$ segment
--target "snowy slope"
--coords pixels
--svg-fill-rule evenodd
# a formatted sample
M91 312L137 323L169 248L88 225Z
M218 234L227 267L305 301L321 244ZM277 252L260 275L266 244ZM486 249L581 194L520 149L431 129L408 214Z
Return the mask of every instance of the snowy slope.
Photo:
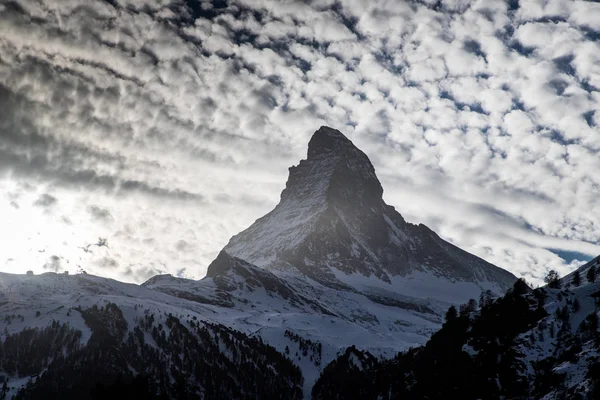
M30 381L32 376L43 375L53 361L52 357L39 362L44 367L37 371L19 372L18 368L14 371L6 369L11 360L5 358L7 349L2 346L12 346L14 354L22 353L29 345L25 342L22 349L15 349L18 334L23 339L23 334L32 329L42 330L56 324L63 325L80 332L79 344L73 349L79 351L99 344L92 344L93 330L83 316L88 310L102 309L111 304L118 308L126 328L121 337L114 340L125 345L130 339L128 335L138 336L139 332L143 332L142 344L164 351L161 347L175 342L181 335L171 338L169 326L173 319L191 333L203 325L217 337L235 337L219 321L224 320L232 327L251 314L176 297L138 285L129 284L85 274L71 275L48 273L36 276L28 275L0 274L0 343L0 374L0 378L9 377L9 398ZM261 353L261 349L243 337L232 340L234 344L239 343L238 351L232 353L229 345L221 349L221 354L232 362L249 348L272 361L274 367L284 362L285 357L272 359L268 352ZM247 334L256 329L255 324L242 324ZM160 368L169 369L169 357L159 363ZM157 334L166 332L164 344L159 343ZM266 372L274 379L278 379L276 370L271 369ZM143 362L147 350L137 355ZM69 351L59 349L59 353L68 357ZM130 371L140 371L133 364ZM282 375L282 383L288 377ZM213 350L211 358L216 358ZM284 340L280 339L285 349ZM208 362L224 362L209 360Z
M309 279L289 276L285 279L222 252L209 268L207 277L200 281L184 280L165 275L155 277L146 282L143 286L204 304L218 312L218 316L211 317L219 322L234 329L254 335L260 335L265 341L284 353L287 345L294 362L301 367L305 380L305 395L309 393L322 368L348 346L357 345L376 354L390 356L403 349L423 344L427 338L440 326L441 320L439 316L451 303L433 303L428 299L409 299L398 295L397 304L387 305L372 301L363 293L356 291L340 291ZM304 339L322 344L322 353L318 356L320 363L313 362L318 357L311 353L303 355L301 350L296 357L297 343L284 335L287 330Z
M357 292L344 294L314 282L308 286L320 290L320 296L345 307L332 310L319 309L320 300L306 297L293 304L285 298L286 292L269 285L262 286L251 280L239 279L245 273L233 274L226 284L240 286L238 294L233 290L228 291L230 304L218 304L221 300L216 297L214 303L207 299L212 292L196 281L176 279L170 276L157 276L143 286L129 284L90 275L68 275L48 273L35 276L0 274L0 316L0 338L20 332L27 328L45 328L56 320L82 332L81 346L87 345L92 333L78 310L114 303L121 309L131 331L139 321L149 314L155 315L155 325L165 325L167 316L171 314L180 317L221 324L262 339L293 360L301 369L304 376L304 392L308 397L312 385L325 365L338 356L339 351L357 343L377 354L390 356L399 350L421 344L439 325L439 317L370 302ZM298 341L285 334L287 330L302 340L320 344L320 351L303 351ZM30 381L29 376L10 375L11 387L18 388ZM158 283L163 291L174 290L173 295L150 289ZM238 259L243 267L265 272ZM203 281L218 286L210 276ZM377 322L370 320L374 314L379 317ZM147 336L147 341L152 342L152 338ZM219 263L224 262L222 255Z
M309 142L307 159L290 168L290 175L279 204L269 213L232 239L208 269L207 276L198 282L163 276L151 278L144 286L196 302L230 308L218 321L245 332L255 332L281 351L290 345L284 334L287 329L308 340L321 343L326 352L320 365L297 360L305 375L305 388L309 389L325 363L346 347L354 345L380 355L388 355L424 343L431 334L441 326L442 316L450 305L463 303L485 291L501 296L516 279L513 275L446 242L425 226L407 223L397 211L382 200L383 189L367 156L339 131L322 126Z
M331 363L315 386L314 399L328 399L334 394L339 399L361 398L366 399L397 398L455 398L470 399L493 398L534 399L600 399L600 280L589 281L587 277L573 281L574 272L549 286L533 290L520 280L504 297L494 300L482 299L479 304L461 308L454 316L450 315L442 328L423 346L397 355L394 359L383 361L371 358L370 354L356 350L348 351ZM593 266L598 266L599 256L580 268L579 274L584 275ZM355 359L371 361L357 370ZM347 390L348 379L355 381L355 386Z

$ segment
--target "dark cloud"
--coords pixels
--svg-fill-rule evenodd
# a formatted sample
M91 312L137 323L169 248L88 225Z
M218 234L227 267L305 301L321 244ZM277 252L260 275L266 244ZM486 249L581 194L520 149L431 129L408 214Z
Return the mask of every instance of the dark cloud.
M94 205L88 206L88 210L91 216L95 219L104 221L108 221L113 220L113 218L109 211L107 209Z
M531 46L526 46L522 44L519 40L509 40L511 41L505 43L509 49L516 51L519 54L526 57L529 57L533 55L535 51L535 47Z
M590 127L591 128L593 128L597 126L597 124L595 121L595 116L596 112L595 110L591 110L582 114L582 116Z
M464 42L464 47L466 51L473 54L481 57L485 59L486 56L484 51L482 49L481 45L478 41L471 39L469 39Z
M115 269L119 267L119 263L114 259L109 257L102 257L94 262L95 265L103 269Z
M53 272L58 273L62 271L63 269L61 261L61 257L60 257L56 255L52 255L45 264L44 263L43 269Z
M157 196L186 200L202 200L202 196L176 188L162 188L138 180L124 179L87 168L88 165L107 164L118 170L125 168L126 158L120 154L95 150L87 147L83 144L49 135L43 135L39 133L40 128L35 125L35 117L38 112L42 112L46 106L33 103L22 94L14 93L5 86L0 84L0 168L10 169L19 175L56 180L58 184L80 187L99 188L110 191L138 191Z
M568 87L569 83L563 80L559 79L554 79L550 81L549 80L548 84L556 93L559 96L563 95L565 91Z
M43 194L38 197L38 198L34 203L35 206L46 208L51 207L57 203L58 201L54 196L47 194Z

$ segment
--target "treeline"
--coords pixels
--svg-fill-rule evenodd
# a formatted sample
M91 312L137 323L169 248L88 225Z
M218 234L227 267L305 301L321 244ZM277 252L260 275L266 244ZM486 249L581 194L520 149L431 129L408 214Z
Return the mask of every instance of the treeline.
M4 317L4 322L8 325L9 325L15 320L19 320L20 322L24 322L24 316L20 314L6 314Z
M284 336L294 342L298 344L300 350L303 357L309 356L310 359L313 364L318 367L321 365L322 355L322 344L302 337L295 333L291 331L286 329ZM285 353L290 354L289 346L286 346ZM296 357L300 357L299 356L296 352Z
M313 399L454 399L537 399L541 398L576 399L600 398L600 363L595 355L600 354L600 335L598 331L598 319L595 309L576 327L572 326L573 314L581 311L581 305L573 293L567 290L539 288L533 291L520 279L505 297L494 300L484 295L478 305L475 301L470 301L457 312L455 308L447 313L447 319L442 328L424 346L400 353L392 360L380 361L368 354L355 349L348 351L326 367L313 389ZM570 387L566 385L566 376L558 366L581 363L581 354L586 354L587 382ZM551 295L553 314L548 314L544 306ZM530 364L524 359L527 354L536 354L537 361Z
M289 359L261 340L221 326L200 322L191 317L184 321L181 316L147 313L130 329L119 307L113 303L103 306L79 310L93 333L87 346L57 357L49 364L45 372L31 381L29 385L17 395L17 399L85 399L107 398L116 393L135 393L134 398L163 399L301 399L303 379L300 370Z
M39 373L55 359L64 353L71 353L80 348L81 331L73 329L67 325L54 321L45 328L26 328L20 332L6 335L0 342L0 371L10 376L24 377Z

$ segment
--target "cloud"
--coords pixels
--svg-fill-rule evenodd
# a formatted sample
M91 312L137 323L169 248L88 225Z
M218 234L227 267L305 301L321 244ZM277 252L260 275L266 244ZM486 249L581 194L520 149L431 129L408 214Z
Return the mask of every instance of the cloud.
M88 211L93 218L98 220L107 221L113 220L113 218L111 214L107 209L99 207L95 205L91 205L88 207Z
M35 206L46 208L51 207L55 204L56 204L58 200L54 197L51 195L45 193L40 196L34 203Z
M108 257L104 257L95 261L94 264L103 269L113 269L118 268L119 264L115 259Z
M45 249L64 258L61 267L75 270L78 264L89 272L138 282L155 273L183 271L198 279L229 238L276 205L289 168L304 156L309 136L324 123L342 130L371 157L386 191L384 197L411 221L426 223L458 245L537 283L550 267L566 273L575 266L571 252L594 255L600 251L598 209L600 132L598 128L600 77L598 4L587 2L458 2L446 3L375 0L292 2L233 0L226 3L141 0L87 3L42 1L34 2L14 1L0 8L3 33L0 43L0 185L13 195L0 198L1 216L23 227L17 232L0 232L15 244L7 257L42 266L48 257L30 249ZM101 237L107 237L111 246L86 253L79 249Z
M42 269L57 273L62 271L61 259L62 258L56 255L52 255L44 265Z

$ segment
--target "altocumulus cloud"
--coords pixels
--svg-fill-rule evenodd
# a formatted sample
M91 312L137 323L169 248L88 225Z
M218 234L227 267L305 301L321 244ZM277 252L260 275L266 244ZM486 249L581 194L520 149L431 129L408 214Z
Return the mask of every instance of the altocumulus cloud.
M412 221L425 223L452 242L536 283L550 268L566 273L586 258L600 253L600 156L600 4L581 1L366 1L358 0L273 1L263 0L201 1L138 0L88 1L14 1L0 4L0 192L1 241L7 245L0 268L12 272L80 269L137 283L159 272L199 278L227 239L273 207L285 182L288 167L304 156L307 141L313 131L325 123L343 131L371 157L384 186L386 200ZM107 239L108 246L93 246L100 237Z

